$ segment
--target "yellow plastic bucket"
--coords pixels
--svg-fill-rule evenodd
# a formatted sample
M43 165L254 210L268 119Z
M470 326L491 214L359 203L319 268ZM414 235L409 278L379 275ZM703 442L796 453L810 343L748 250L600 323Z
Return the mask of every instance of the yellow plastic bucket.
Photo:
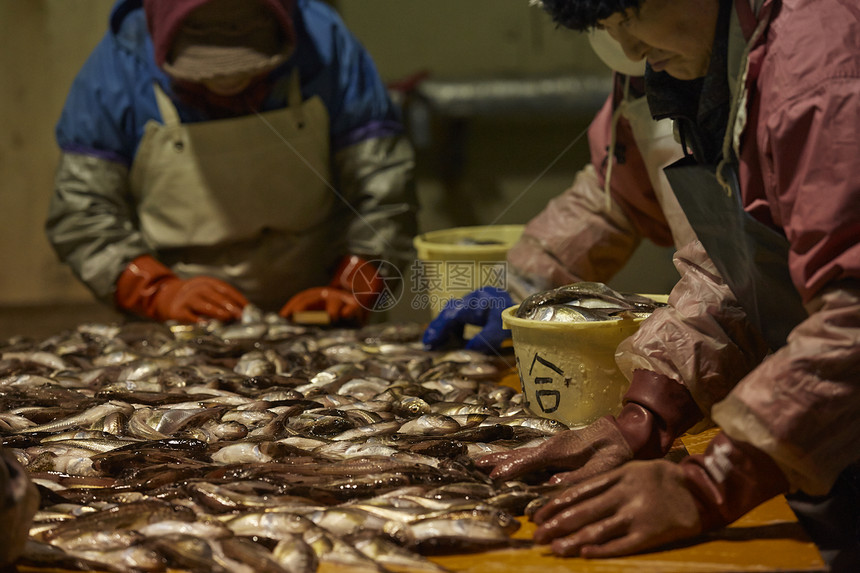
M484 286L506 287L507 266L506 261L507 252L519 239L523 231L524 225L492 225L453 228L429 232L416 236L413 242L417 253L418 263L413 274L413 283L418 289L421 306L430 308L433 318L441 311L447 301L454 298L461 298L470 292Z
M615 362L616 348L622 341L636 332L644 318L626 319L611 321L572 323L546 322L515 317L517 305L502 311L503 325L511 331L518 372L527 406L536 415L557 420L571 427L584 426L603 416L616 414L620 411L622 399L630 383L619 370ZM666 302L667 295L645 295L659 302Z

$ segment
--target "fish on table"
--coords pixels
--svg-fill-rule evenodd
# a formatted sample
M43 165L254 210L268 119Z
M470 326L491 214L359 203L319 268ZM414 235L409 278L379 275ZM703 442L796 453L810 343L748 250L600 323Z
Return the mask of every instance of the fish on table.
M394 568L442 571L426 557L431 554L477 551L516 544L511 537L525 508L541 499L541 487L521 482L494 483L472 463L482 453L528 446L565 428L560 423L530 415L517 391L497 383L511 366L505 360L467 351L427 352L421 343L422 326L409 324L375 325L357 329L298 326L248 307L241 323L83 325L40 341L15 338L0 344L0 438L30 472L43 498L31 531L31 543L22 562L32 566L93 568L109 571L315 571L321 562L376 572Z

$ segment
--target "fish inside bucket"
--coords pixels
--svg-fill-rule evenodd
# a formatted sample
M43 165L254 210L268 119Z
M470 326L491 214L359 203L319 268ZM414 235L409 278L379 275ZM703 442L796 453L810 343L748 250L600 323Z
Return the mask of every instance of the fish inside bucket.
M633 295L619 293L600 283L577 283L533 295L518 305L505 310L502 316L505 327L511 330L518 371L528 409L537 415L557 420L571 427L584 426L605 415L617 414L629 382L615 364L616 347L626 338L635 333L641 323L652 311L665 303L666 295Z

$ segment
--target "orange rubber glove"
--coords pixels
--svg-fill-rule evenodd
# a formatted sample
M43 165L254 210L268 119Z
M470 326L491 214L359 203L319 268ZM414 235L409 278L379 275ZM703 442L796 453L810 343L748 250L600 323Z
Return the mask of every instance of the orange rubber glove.
M296 312L312 310L325 310L332 323L341 322L351 322L364 323L375 302L385 286L376 266L355 255L343 257L330 284L325 287L313 287L300 292L293 296L280 311L281 316L288 319Z
M228 321L241 319L243 307L249 303L240 292L226 282L207 276L198 276L186 280L178 277L167 267L148 255L143 255L132 261L121 274L116 284L115 301L119 308L161 322L172 320L184 323L194 323L202 320L213 319Z

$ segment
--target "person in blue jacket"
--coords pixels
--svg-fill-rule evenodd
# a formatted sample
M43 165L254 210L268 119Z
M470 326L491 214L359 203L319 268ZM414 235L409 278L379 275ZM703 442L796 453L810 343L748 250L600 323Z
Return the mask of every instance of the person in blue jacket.
M332 320L365 320L385 285L383 270L402 266L411 257L411 239L417 226L413 151L405 136L399 115L369 55L330 7L316 0L119 0L112 11L108 30L74 80L55 131L61 154L46 226L47 235L58 256L98 298L124 312L160 321L234 320L248 303L289 318L299 310L325 310Z

